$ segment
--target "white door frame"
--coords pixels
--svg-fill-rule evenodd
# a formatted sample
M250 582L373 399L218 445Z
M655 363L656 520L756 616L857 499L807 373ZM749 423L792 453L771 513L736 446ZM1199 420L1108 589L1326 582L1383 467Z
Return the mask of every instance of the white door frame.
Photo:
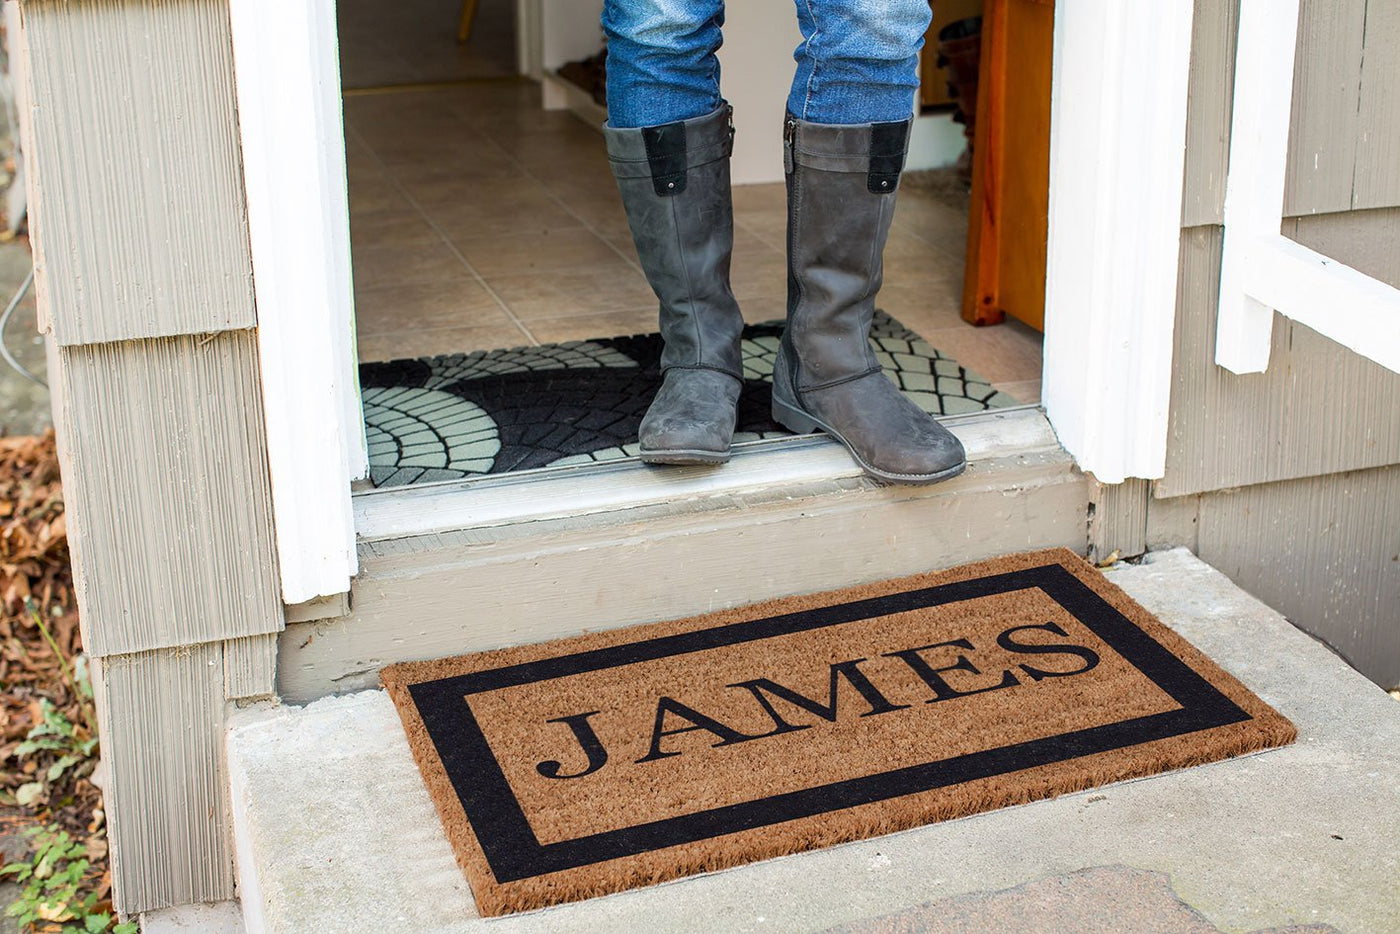
M1224 214L1224 234L1215 360L1220 365L1238 374L1263 372L1269 364L1274 310L1390 369L1400 373L1400 290L1286 238L1281 232L1300 0L1242 0L1236 70L1251 80L1236 80Z
M230 19L258 324L258 338L276 538L284 603L294 604L347 591L358 566L351 498L351 481L367 476L368 466L356 364L345 150L334 0L230 0Z
M1178 271L1193 3L1189 0L1144 3L1115 0L1057 0L1052 88L1049 224L1042 403L1060 439L1082 468L1108 484L1131 477L1159 478L1164 474Z
M1049 243L1043 399L1062 442L1083 467L1109 483L1131 476L1158 477L1163 472L1175 302L1192 2L1122 3L1113 0L1061 0L1057 3L1051 134ZM290 603L347 591L356 567L350 481L367 473L355 363L342 115L333 0L231 0L231 9L275 515L285 601Z

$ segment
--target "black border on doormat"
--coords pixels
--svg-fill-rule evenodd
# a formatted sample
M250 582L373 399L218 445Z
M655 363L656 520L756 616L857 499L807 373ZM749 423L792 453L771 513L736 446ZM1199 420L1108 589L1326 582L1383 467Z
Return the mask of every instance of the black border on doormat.
M506 883L788 821L1246 721L1250 715L1058 563L604 648L409 685L410 693L498 884ZM468 696L567 676L1026 589L1040 589L1182 706L1173 710L875 774L547 844L540 844L471 710Z

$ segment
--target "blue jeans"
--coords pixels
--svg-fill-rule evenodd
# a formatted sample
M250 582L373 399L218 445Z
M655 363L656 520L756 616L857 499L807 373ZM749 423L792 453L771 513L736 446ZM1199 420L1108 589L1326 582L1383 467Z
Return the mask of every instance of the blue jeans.
M930 0L795 0L802 39L794 54L797 64L787 109L802 120L828 125L902 121L912 116L914 94L918 86L917 57L931 19ZM717 51L722 41L725 0L606 0L602 23L608 37L607 86L609 125L616 127L654 126L706 115L721 105Z

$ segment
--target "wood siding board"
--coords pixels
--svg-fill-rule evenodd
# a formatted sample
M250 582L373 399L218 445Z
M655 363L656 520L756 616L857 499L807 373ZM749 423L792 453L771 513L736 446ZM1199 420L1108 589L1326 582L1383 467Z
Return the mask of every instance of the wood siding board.
M1014 453L993 463L977 463L961 478L928 488L867 488L747 506L737 497L730 509L702 503L694 514L643 521L598 520L599 524L569 520L526 528L478 529L367 543L361 550L361 573L354 582L351 613L343 619L293 624L279 637L278 688L283 701L301 704L325 695L377 686L379 668L394 661L428 658L561 637L585 631L690 615L794 593L809 593L954 565L1010 552L1061 545L1085 553L1088 483L1061 449Z
M114 904L128 915L179 904L221 901L234 897L233 860L228 820L229 806L223 752L225 706L221 643L208 643L176 649L97 658L93 667L104 763L110 776L104 790L111 848Z
M1200 497L1199 556L1296 624L1331 645L1364 674L1388 689L1400 685L1400 629L1395 622L1400 603L1400 465L1209 493Z
M277 636L273 634L225 640L223 644L224 692L228 700L239 700L275 696Z
M1130 479L1120 484L1104 484L1093 482L1091 488L1089 531L1090 560L1103 561L1116 551L1120 558L1136 557L1147 551L1147 523L1150 494L1150 480Z
M1342 262L1393 287L1400 288L1400 207L1315 215L1285 219L1283 227L1283 235L1303 245ZM1400 173L1400 162L1395 169Z
M1400 4L1390 0L1370 0L1367 9L1359 94L1358 134L1352 207L1358 209L1400 206L1400 43ZM1400 253L1399 241L1391 240L1392 252Z
M69 518L77 532L76 586L88 652L102 656L275 632L282 628L259 391L257 345L251 331L232 331L209 336L166 338L63 348L58 352L59 428L64 441L61 463Z
M255 315L236 114L227 3L209 0L88 0L82 3L30 0L23 7L32 93L26 154L34 176L35 251L39 259L39 295L56 341L69 345L253 327Z
M1303 0L1300 12L1287 175L1283 216L1347 210L1353 206L1352 191L1361 123L1359 109L1363 43L1366 30L1367 0Z
M1197 494L1169 499L1153 498L1148 505L1146 543L1149 551L1168 549L1176 547L1186 547L1194 553L1199 550L1198 531L1198 509L1201 496Z
M1171 497L1226 488L1400 463L1400 376L1336 344L1306 327L1275 315L1270 367L1266 373L1236 376L1213 364L1222 228L1208 226L1183 230L1166 472L1153 488L1157 497ZM1373 243L1373 234L1396 222L1387 212L1350 213L1300 222L1314 243L1329 242L1337 259L1348 263L1343 247Z
M1234 86L1235 49L1238 34L1239 0L1196 0L1193 27L1190 76L1189 81L1185 180L1181 222L1183 227L1222 223Z

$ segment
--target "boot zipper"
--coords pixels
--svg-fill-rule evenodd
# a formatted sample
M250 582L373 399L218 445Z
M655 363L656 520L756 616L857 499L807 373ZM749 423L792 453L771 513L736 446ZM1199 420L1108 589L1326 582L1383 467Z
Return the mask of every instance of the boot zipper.
M794 156L793 151L795 144L797 128L795 117L786 119L784 130L784 164L786 173L791 174L794 170Z

